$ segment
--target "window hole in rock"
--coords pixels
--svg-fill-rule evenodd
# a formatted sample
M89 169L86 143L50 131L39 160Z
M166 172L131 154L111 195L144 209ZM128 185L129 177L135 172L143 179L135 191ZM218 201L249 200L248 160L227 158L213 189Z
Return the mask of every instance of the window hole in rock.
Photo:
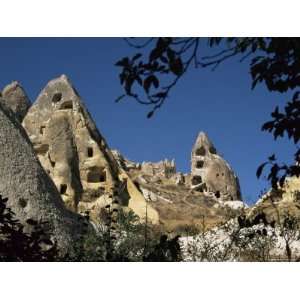
M70 99L70 101L66 101L61 104L60 108L61 110L66 109L73 109L73 103Z
M66 194L67 189L67 185L65 184L61 184L60 187L60 193L61 195Z
M60 100L61 102L62 97L62 93L55 93L52 98L52 102L55 103L59 102Z
M192 183L193 185L197 185L201 183L202 183L202 177L200 176L194 176L192 179Z
M200 168L198 169L203 168L204 164L204 161L200 160L201 161L197 161L196 164L196 168Z
M94 168L93 168L89 170L87 174L87 181L91 183L105 182L106 180L106 173L104 169Z
M93 157L93 148L92 147L88 147L87 149L87 153L88 157Z
M206 152L204 147L201 147L196 150L196 155L199 156L203 156L207 153Z
M40 134L43 135L44 134L45 126L41 126L40 129Z
M19 205L23 208L25 208L27 204L27 202L24 198L20 198L19 201Z

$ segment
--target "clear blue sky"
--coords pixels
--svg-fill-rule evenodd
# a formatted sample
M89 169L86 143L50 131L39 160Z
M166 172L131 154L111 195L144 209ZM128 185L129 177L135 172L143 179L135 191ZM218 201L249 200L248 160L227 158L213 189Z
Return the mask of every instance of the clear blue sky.
M270 113L277 104L282 106L287 96L268 92L263 85L252 91L248 62L242 64L236 59L219 66L216 71L206 70L192 70L178 85L160 111L150 120L146 119L147 108L129 100L117 104L113 101L121 92L118 77L118 69L113 65L118 59L133 52L121 38L106 38L90 39L86 38L62 39L0 38L0 89L15 79L22 84L30 99L34 101L40 91L50 79L66 73L79 92L95 121L111 148L117 148L129 159L137 161L156 161L166 158L175 159L179 171L190 172L190 152L198 132L202 130L206 132L218 150L229 163L239 177L243 196L246 202L251 203L257 200L258 195L262 189L268 187L266 180L257 180L255 174L258 165L264 161L269 154L276 153L281 161L290 161L294 148L292 144L285 139L274 142L270 134L260 131L262 123L269 120Z

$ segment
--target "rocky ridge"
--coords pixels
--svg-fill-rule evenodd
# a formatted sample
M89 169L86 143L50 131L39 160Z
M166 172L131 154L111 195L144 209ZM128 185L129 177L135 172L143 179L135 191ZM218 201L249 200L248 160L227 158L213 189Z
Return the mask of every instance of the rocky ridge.
M131 209L144 221L146 216L151 223L162 226L171 232L176 228L199 226L204 216L210 228L224 222L243 211L247 211L251 216L264 209L271 210L267 200L259 201L254 207L249 208L243 203L238 179L230 166L218 153L215 147L204 132L199 132L191 152L191 173L185 174L177 171L175 161L166 159L159 162L136 162L128 160L117 150L111 150L96 126L77 91L66 76L63 75L50 81L41 92L35 102L31 106L24 90L19 83L14 82L3 89L2 105L11 109L15 114L16 120L21 121L33 147L36 155L44 169L55 186L60 198L68 209L79 214L89 212L93 220L100 218L104 207L114 202L125 208ZM284 193L277 196L280 200L284 194L284 199L294 199L298 187L295 187L293 193ZM278 201L280 207L291 206L292 201ZM290 184L297 186L297 181L290 180Z
M142 220L145 216L147 203L142 195L135 186L125 171L119 166L111 152L106 141L97 128L78 93L66 76L62 75L58 78L51 80L42 91L26 115L22 123L33 145L37 155L42 165L52 179L61 195L67 208L75 212L82 213L89 212L93 220L97 220L105 207L115 201L120 205L131 208ZM147 214L150 221L154 224L158 222L157 212L149 206Z

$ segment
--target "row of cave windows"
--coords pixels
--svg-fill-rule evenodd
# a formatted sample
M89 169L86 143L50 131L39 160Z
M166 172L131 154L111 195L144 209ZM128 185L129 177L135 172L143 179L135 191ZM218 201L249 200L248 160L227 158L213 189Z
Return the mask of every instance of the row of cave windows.
M101 183L106 182L106 175L105 171L101 172L100 170L98 171L93 171L88 173L87 176L87 181L91 183ZM52 103L57 103L61 101L62 99L62 93L55 93L52 98ZM64 109L72 109L73 105L72 101L67 101L63 103L63 105L59 108ZM67 188L68 188L67 184L61 184L59 190L61 195L62 194L63 195L67 193ZM93 157L93 148L88 146L87 151L87 156L89 157ZM44 135L44 132L45 126L41 126L40 129L40 134ZM51 162L52 167L56 166L55 165L55 162Z
M54 93L54 95L52 97L52 102L56 104L57 103L61 101L62 99L62 93ZM72 101L65 101L60 108L61 109L71 109L73 108L73 104Z
M73 107L73 103L70 99L70 101L64 101L60 107L60 109L72 109ZM53 103L57 103L61 101L63 97L62 98L62 93L54 93L54 95L52 97L52 101ZM94 155L89 153L92 153L93 149L88 149L89 152L88 151L88 156L91 157ZM45 126L43 126L40 128L40 132L42 135L45 128ZM102 139L101 144L105 149L105 144L103 140ZM74 90L77 96L79 97L79 95L76 89L74 87Z
M87 175L87 182L92 183L102 183L106 182L106 173L105 171L96 170L89 172ZM68 186L67 184L60 184L60 188L59 191L61 195L66 195Z
M206 151L204 147L202 145L199 149L198 147L195 152L196 156L204 156L206 155ZM216 154L216 149L214 147L210 147L208 151L212 154Z
M53 103L57 103L61 101L62 99L62 93L54 93L53 98L52 96L52 101ZM65 101L60 108L63 109L71 109L73 108L73 104L72 101ZM89 147L87 149L87 156L89 157L93 157L93 148ZM44 132L45 126L41 126L40 129L40 134L42 134L43 136Z
M87 150L87 156L91 158L92 156L93 158L94 153L93 152L93 148L92 147L88 147ZM50 161L53 168L55 166L55 162L51 161L51 158Z
M192 180L192 184L195 185L197 185L203 183L197 190L197 191L202 192L207 191L207 187L205 183L203 182L202 181L202 177L199 175L195 175L197 176L193 176ZM219 191L215 191L214 194L216 198L220 198L221 196L221 192ZM230 196L230 200L233 200L233 198L234 197Z
M199 176L194 176L192 179L192 184L194 185L201 184L202 182L202 177L198 175ZM200 193L201 192L207 191L207 187L205 183L203 181L203 185L197 189ZM220 198L221 196L221 195L220 191L216 191L214 194L216 198Z
M71 101L65 101L60 107L60 109L73 109L73 102ZM55 93L52 98L52 102L55 103L60 102L62 99L62 93ZM40 134L42 135L44 134L45 126L41 126L40 129Z
M199 168L197 169L203 168L204 164L204 161L200 160L196 162L196 168ZM220 175L219 173L216 173L216 177L219 177ZM223 173L225 172L221 173L221 175L222 176L226 175Z
M87 149L87 153L88 157L93 157L93 148L88 147ZM54 168L56 163L50 159L50 156L49 158L50 163L52 167L53 168Z

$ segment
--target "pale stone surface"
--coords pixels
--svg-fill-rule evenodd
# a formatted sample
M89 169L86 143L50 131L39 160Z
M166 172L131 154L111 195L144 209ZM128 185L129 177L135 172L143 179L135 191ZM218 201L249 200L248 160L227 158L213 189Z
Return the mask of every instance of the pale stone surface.
M98 217L102 206L107 204L107 195L111 202L118 193L118 200L121 205L130 206L142 219L146 214L146 201L136 188L134 184L130 185L130 180L124 181L126 172L118 164L102 135L101 135L77 92L67 77L63 74L61 77L51 80L40 94L23 121L23 125L33 144L36 152L43 166L53 180L65 203L69 209L82 213L89 210L94 220ZM152 222L158 222L154 212Z
M205 193L214 194L216 198L226 201L237 200L241 200L241 194L238 179L226 161L222 157L218 155L214 146L204 132L200 132L193 147L191 158L191 188L196 189Z
M142 166L138 163L136 163L134 162L129 160L122 155L118 150L114 149L110 151L113 155L119 166L126 171L131 171L129 170L135 169L139 170L141 167Z
M169 178L173 175L176 174L176 167L174 159L170 161L166 159L164 160L156 163L150 162L143 162L141 166L141 171L145 174L149 176L153 176L160 177Z
M176 185L184 185L185 183L185 175L184 177L183 173L180 172L176 173L176 174L172 176L172 179Z
M2 92L2 100L16 115L16 117L21 123L24 118L31 104L24 90L20 84L16 81L14 81L5 87Z
M284 218L287 213L292 216L296 217L298 219L300 215L300 179L295 176L286 178L284 183L282 187L278 186L278 189L276 190L272 188L267 192L263 194L257 202L249 209L248 214L249 217L253 217L259 213L263 212L266 216L269 221L276 220L274 221L279 222L278 218Z
M26 226L26 220L30 218L39 221L48 222L53 237L57 240L59 247L65 251L71 250L77 235L80 231L81 217L65 209L63 202L52 181L42 167L34 152L32 145L25 131L17 120L15 114L8 108L2 105L0 100L0 194L4 197L8 197L8 206L11 207L17 218Z
M225 206L227 206L231 208L231 209L236 210L244 209L248 207L246 204L241 201L226 201L221 203Z
M187 262L190 261L242 261L238 254L241 249L234 242L238 236L240 240L247 239L248 234L260 230L258 231L266 230L266 234L269 239L273 238L274 245L271 245L270 256L276 261L280 261L280 258L287 260L286 247L286 242L284 238L281 234L281 230L278 226L274 228L269 225L260 224L254 225L250 227L240 228L236 220L230 220L223 226L217 226L207 231L203 234L194 236L187 236L179 238L182 252L183 260ZM292 261L298 261L300 253L300 241L296 238L291 238L289 242L289 246L291 250L292 257ZM203 253L209 253L209 259L203 260ZM225 252L227 257L224 259Z

